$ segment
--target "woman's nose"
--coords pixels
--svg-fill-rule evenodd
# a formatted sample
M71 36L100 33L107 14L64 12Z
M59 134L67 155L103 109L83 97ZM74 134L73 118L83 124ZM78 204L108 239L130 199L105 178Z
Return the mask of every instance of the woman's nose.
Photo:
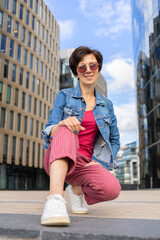
M91 72L89 65L86 65L86 72Z

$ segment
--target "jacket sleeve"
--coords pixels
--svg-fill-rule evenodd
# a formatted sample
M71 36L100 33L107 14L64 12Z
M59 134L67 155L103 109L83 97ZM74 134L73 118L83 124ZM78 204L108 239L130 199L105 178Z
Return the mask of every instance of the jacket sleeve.
M110 113L111 119L110 130L110 134L109 138L111 145L113 156L113 160L115 159L118 151L119 151L120 147L120 138L119 131L117 125L117 120L115 115L114 113L113 104L110 100Z

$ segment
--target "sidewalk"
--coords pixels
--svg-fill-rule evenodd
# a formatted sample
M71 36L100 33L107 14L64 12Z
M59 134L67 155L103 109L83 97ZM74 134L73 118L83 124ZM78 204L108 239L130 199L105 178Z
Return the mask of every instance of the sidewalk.
M43 209L44 202L48 192L44 191L0 191L0 239L34 239L38 240L51 239L67 239L71 240L84 239L90 240L112 239L119 239L123 240L130 239L160 239L160 189L155 190L122 191L118 199L114 200L115 201L101 203L89 206L89 215L76 215L71 213L70 204L67 205L68 211L71 218L71 225L68 227L45 227L40 225L40 219ZM66 201L69 197L65 194Z

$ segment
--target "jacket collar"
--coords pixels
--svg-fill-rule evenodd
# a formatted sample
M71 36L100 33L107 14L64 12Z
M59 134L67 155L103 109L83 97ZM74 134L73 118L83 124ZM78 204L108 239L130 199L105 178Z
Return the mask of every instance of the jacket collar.
M81 92L80 84L78 80L78 83L76 87L75 89L74 87L74 92L72 96L72 97L77 98L83 98ZM96 104L97 105L105 105L105 102L102 97L97 91L95 87Z

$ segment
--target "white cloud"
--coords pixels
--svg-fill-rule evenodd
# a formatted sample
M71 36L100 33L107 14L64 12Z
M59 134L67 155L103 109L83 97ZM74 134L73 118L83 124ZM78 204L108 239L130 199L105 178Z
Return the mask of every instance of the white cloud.
M130 1L128 0L127 1L123 0L111 1L113 0L98 0L100 1L94 0L79 0L79 7L82 12L85 16L93 19L98 23L99 27L100 28L94 28L94 31L95 35L100 36L105 36L111 34L116 34L122 31L123 30L127 30L131 29L131 12Z
M119 105L121 106L114 106L114 108L115 114L117 118L117 122L120 133L120 137L122 145L133 141L137 140L137 135L138 131L137 124L137 115L136 106L136 102L132 101L131 102L124 104Z
M64 21L58 21L60 27L60 31L61 37L63 40L66 39L68 39L72 37L75 27L75 22L71 20L68 20Z
M134 75L134 71L133 60L131 59L119 58L115 58L117 59L114 59L110 62L107 63L103 65L102 73L105 77L107 81L108 87L109 90L113 92L117 92L115 91L121 92L125 92L129 90L133 90L135 87Z

